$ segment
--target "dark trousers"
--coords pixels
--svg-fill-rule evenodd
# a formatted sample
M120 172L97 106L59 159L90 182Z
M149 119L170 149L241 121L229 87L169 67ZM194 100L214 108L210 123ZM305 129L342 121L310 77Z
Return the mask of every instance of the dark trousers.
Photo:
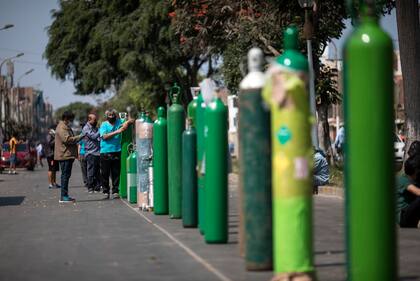
M68 159L70 160L65 160L59 161L61 172L61 198L62 200L64 196L68 196L68 190L69 180L71 176L73 161L74 163L74 159Z
M418 198L412 202L406 209L402 210L400 218L400 226L403 227L417 227L420 220L420 197L416 197Z
M118 193L119 191L120 164L120 152L116 152L112 153L100 153L100 160L101 174L103 193L109 193L110 189L109 182L109 178L111 175L112 183L112 193Z
M90 155L86 155L85 159L87 168L87 185L89 190L94 190L99 191L100 189L101 184L100 169L100 156L93 155L89 154Z
M86 187L88 186L87 177L87 166L86 159L84 155L82 156L81 154L80 159L80 164L82 173L83 181L84 186Z

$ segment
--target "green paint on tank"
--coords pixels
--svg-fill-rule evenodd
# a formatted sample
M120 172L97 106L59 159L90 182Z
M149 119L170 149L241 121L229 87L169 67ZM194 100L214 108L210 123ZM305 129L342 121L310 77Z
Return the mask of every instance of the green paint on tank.
M168 142L168 175L169 197L169 216L173 219L180 219L182 216L182 134L185 128L185 119L184 108L178 103L179 101L180 89L174 86L171 91L171 99L173 102L168 111L167 128L168 132L167 136Z
M182 163L182 188L183 192L182 197L182 211L183 227L196 227L198 221L197 198L197 184L196 161L196 140L197 136L194 126L193 128L190 123L190 127L185 130L183 134ZM190 118L188 122L193 122Z
M303 77L308 76L308 64L306 58L297 50L298 42L298 30L294 27L288 27L284 33L284 44L287 49L268 70L271 75L267 79L263 92L263 97L266 103L270 105L271 113L272 174L273 226L273 260L274 274L278 276L282 275L289 276L295 273L303 274L306 280L313 280L312 275L314 274L312 224L312 183L313 151L310 132L311 128L311 119L307 86Z
M271 186L271 150L270 127L270 115L268 110L263 108L261 93L261 89L251 89L249 90L242 90L239 96L239 140L240 154L239 158L241 170L241 182L243 190L243 208L245 224L245 256L246 266L248 270L260 270L272 268L272 209Z
M162 106L157 109L158 116L153 126L153 163L154 195L154 213L157 215L164 215L168 214L168 169L167 132L167 121L165 117L165 110Z
M187 110L187 115L192 121L192 126L194 127L196 126L195 122L196 124L195 118L196 120L196 112L198 103L197 98L198 100L198 97L194 97L192 101L189 104Z
M138 203L137 202L137 155L136 150L132 151L127 159L127 184L128 188L127 192L128 202L132 204Z
M376 19L363 16L359 24L346 41L344 52L344 94L346 138L345 145L345 175L347 238L347 272L348 280L354 281L365 280L397 280L396 238L395 217L394 178L393 129L394 125L393 108L393 51L392 40L380 27Z
M126 160L128 156L128 146L132 141L133 136L132 133L132 125L129 125L127 129L127 130L122 133L121 142L121 161L120 176L119 189L119 193L121 198L127 198L127 164Z
M228 147L227 146L227 109L219 97L217 98L206 107L206 127L205 131L206 143L205 170L206 175L205 180L205 235L204 233L206 243L226 243L228 239L228 197L227 158Z
M197 98L196 121L197 145L197 168L198 200L198 223L199 229L201 234L204 234L205 220L205 176L203 172L205 148L205 137L204 133L205 125L205 114L206 106L203 98L201 92Z
M249 72L240 83L238 124L239 158L238 156L240 170L239 177L240 198L242 206L240 217L243 221L243 237L245 253L245 265L247 270L272 270L272 211L271 180L271 141L270 112L262 99L261 92L266 78L262 71L264 63L264 54L260 48L252 48L248 53L248 68Z

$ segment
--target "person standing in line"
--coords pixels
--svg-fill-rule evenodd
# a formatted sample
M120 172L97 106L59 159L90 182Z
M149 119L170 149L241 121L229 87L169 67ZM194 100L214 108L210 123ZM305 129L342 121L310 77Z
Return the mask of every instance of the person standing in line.
M84 136L85 150L85 158L87 169L87 185L89 193L100 192L101 185L100 174L100 135L99 131L97 127L97 116L93 113L88 115L88 120L86 124L83 128L82 133L85 137Z
M129 125L133 123L133 119L124 122L119 118L117 118L117 112L114 110L107 110L105 113L107 120L103 122L99 130L101 138L100 147L100 162L103 193L106 195L105 199L110 199L110 191L109 178L111 175L112 183L112 194L114 199L119 197L120 158L121 150L121 133L127 129Z
M76 201L68 195L68 186L71 175L73 162L77 157L78 151L77 144L83 136L82 134L77 136L75 136L71 128L71 125L74 120L75 116L71 111L65 111L62 116L62 119L57 126L56 131L55 144L54 155L54 159L59 162L61 170L61 196L59 202L62 203L72 202Z
M61 186L56 183L56 173L59 169L59 166L58 161L54 160L55 135L55 127L57 126L50 126L49 129L48 134L46 138L45 153L47 161L48 167L48 176L49 188L60 188Z
M85 156L85 142L83 137L79 142L78 145L78 155L79 155L78 159L80 163L82 174L83 183L86 188L88 187L87 180L87 168ZM83 129L84 125L84 123L82 126Z
M16 170L17 154L17 147L18 141L14 132L12 135L12 137L9 141L9 146L10 156L9 161L10 163L9 174L17 174Z

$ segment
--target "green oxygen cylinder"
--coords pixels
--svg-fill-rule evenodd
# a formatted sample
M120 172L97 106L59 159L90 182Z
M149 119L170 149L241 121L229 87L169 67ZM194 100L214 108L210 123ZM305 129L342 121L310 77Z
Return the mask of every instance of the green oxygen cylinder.
M183 227L196 227L198 219L197 202L197 184L196 161L196 139L197 135L191 118L187 118L187 127L183 134L182 161L182 191L183 189L182 198L182 211Z
M137 199L138 207L142 210L151 210L151 205L149 194L150 188L149 169L150 163L152 159L152 150L153 128L153 123L150 117L148 112L144 112L143 122L138 123L136 127L137 139L136 145L137 147L137 155L138 165L137 169L138 177L138 190Z
M313 259L312 220L313 147L311 141L311 125L313 118L310 113L309 96L306 83L308 75L308 61L299 51L298 30L294 27L288 27L284 33L284 52L271 65L267 71L267 79L263 91L263 99L270 105L271 115L272 175L273 229L273 267L276 280L293 280L295 275L305 280L315 280L315 271Z
M129 125L127 129L122 133L121 142L121 163L120 176L119 189L119 193L121 198L127 198L127 161L126 161L129 154L128 151L128 147L130 143L131 145L132 139L132 125Z
M268 270L272 269L272 220L271 175L271 158L270 117L268 106L264 105L261 94L265 79L265 74L261 71L264 63L264 56L262 50L258 48L252 48L248 53L248 65L249 73L242 81L240 85L239 104L239 116L238 120L239 134L239 146L240 186L242 197L241 203L244 221L245 263L247 270Z
M128 202L132 204L136 204L137 202L137 155L135 148L134 149L131 145L130 149L130 153L127 159L127 198Z
M360 18L359 23L345 43L344 54L344 97L346 137L345 144L345 170L347 253L347 272L348 280L354 281L367 280L397 280L396 236L394 179L393 128L394 124L393 109L393 48L392 41L388 34L381 29L375 16L372 4Z
M164 215L168 214L168 162L167 155L168 155L167 148L167 124L164 107L159 107L157 111L157 118L153 126L153 161L154 169L153 167L154 190L154 213L157 215Z
M185 126L184 110L180 102L181 88L175 83L169 93L172 104L169 108L168 113L168 127L167 125L168 133L167 135L168 139L168 174L169 196L169 216L173 219L180 219L182 216L182 146L182 136Z
M220 98L216 97L206 108L206 127L205 131L206 143L205 170L206 174L205 179L205 187L206 191L205 196L205 232L204 234L206 243L226 243L228 239L228 190L227 155L228 151L227 142L227 109Z
M202 93L199 93L197 100L197 106L195 114L196 116L195 121L196 125L197 141L197 178L198 200L198 223L199 229L201 234L204 234L205 218L205 188L204 190L205 183L204 164L205 142L204 130L205 128L205 115L206 105L203 98Z
M191 126L196 127L196 114L198 103L198 96L194 96L192 101L188 104L187 112L188 118L192 119L191 120Z

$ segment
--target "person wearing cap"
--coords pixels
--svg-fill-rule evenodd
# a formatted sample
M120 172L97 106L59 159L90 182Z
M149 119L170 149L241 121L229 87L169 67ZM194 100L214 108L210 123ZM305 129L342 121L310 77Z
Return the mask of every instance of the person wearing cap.
M121 149L121 133L127 129L129 125L133 123L134 119L130 119L123 123L121 119L117 117L117 112L114 110L106 110L106 121L101 124L99 131L101 139L100 144L100 157L101 177L103 192L106 196L106 200L110 198L110 188L109 179L111 176L112 184L112 192L113 198L119 198L119 188L120 167Z

